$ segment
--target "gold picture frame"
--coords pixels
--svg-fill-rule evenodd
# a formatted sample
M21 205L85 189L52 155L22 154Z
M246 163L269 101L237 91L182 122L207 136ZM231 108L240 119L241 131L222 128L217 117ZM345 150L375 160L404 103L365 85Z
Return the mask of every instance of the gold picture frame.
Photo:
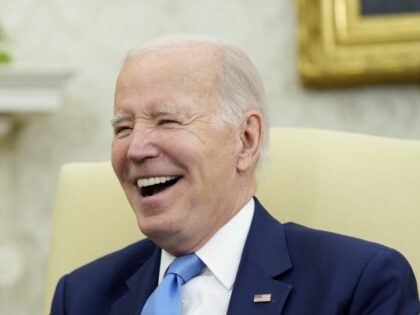
M314 86L352 85L370 83L415 81L420 82L420 12L399 14L373 15L365 16L361 14L361 0L298 0L299 20L299 71L304 85Z

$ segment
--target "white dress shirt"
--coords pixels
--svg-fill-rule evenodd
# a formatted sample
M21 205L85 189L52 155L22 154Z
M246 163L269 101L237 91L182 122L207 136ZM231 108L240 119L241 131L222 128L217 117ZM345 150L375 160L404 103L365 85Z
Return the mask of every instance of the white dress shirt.
M235 279L238 269L242 253L251 223L254 211L254 201L252 198L232 219L219 229L207 243L201 248L196 253L205 264L206 266L201 274L192 279L182 286L182 315L225 315L227 311ZM159 278L159 284L163 278L165 272L175 257L162 249Z

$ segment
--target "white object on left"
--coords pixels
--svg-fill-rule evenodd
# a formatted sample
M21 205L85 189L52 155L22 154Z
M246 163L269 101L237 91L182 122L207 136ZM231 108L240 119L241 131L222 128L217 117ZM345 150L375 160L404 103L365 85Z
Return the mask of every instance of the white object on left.
M24 263L24 259L23 255L16 244L9 243L0 243L0 288L6 288L11 286L20 280L23 274L25 269Z
M63 100L61 93L62 84L72 75L72 71L57 65L21 65L12 63L8 64L0 65L0 125L0 136L4 135L12 131L14 122L16 117L30 117L29 114L40 113L47 113L56 111L61 107ZM8 126L4 121L9 120Z

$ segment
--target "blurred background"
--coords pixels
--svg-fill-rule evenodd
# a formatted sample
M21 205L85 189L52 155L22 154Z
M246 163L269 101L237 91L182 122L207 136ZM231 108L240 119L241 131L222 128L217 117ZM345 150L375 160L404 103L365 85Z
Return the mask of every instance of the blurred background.
M11 63L0 67L0 85L14 72L2 68L18 66L41 72L53 66L66 77L60 89L62 104L53 111L24 113L10 123L10 112L0 110L0 163L0 315L42 314L43 292L55 187L60 166L68 161L93 161L109 159L112 134L109 122L112 115L114 83L123 59L127 51L144 42L164 34L181 33L213 35L233 41L249 55L259 70L265 83L270 113L271 125L330 129L409 139L420 139L420 90L418 84L376 85L328 89L310 89L302 86L298 74L297 3L289 0L223 0L42 0L0 0L0 25L6 35L1 37L0 54L2 49L11 57Z

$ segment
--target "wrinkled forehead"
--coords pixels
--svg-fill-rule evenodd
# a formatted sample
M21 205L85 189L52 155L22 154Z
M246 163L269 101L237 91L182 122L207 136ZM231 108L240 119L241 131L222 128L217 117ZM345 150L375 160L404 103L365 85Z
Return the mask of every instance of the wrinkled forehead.
M216 102L218 87L218 68L220 63L217 52L199 47L193 47L189 49L184 48L180 49L176 48L142 53L131 57L124 64L117 81L115 96L115 111L121 110L127 104L140 104L144 109L156 104L164 105L168 108L172 105L180 105L196 103L196 106L211 108Z
M184 47L170 47L154 51L148 51L136 54L127 59L121 71L118 81L120 83L127 77L133 80L144 81L143 83L163 83L175 81L187 85L194 85L194 88L201 88L206 89L215 87L218 78L217 74L220 66L220 53L214 48L189 45Z

